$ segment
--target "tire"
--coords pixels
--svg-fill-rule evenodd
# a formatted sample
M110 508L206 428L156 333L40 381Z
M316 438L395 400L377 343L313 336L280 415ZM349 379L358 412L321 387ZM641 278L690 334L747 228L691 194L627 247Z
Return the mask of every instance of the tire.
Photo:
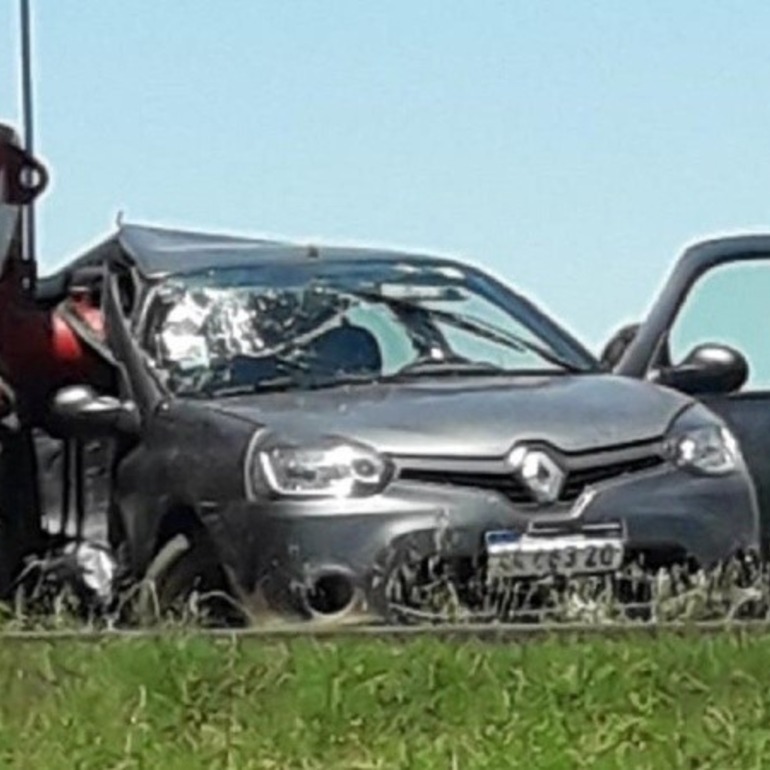
M148 568L139 590L138 609L140 620L157 619L192 619L205 625L232 625L243 614L238 611L217 554L210 540L203 533L195 532L187 534L178 534L171 538L159 549ZM200 601L194 603L196 593Z

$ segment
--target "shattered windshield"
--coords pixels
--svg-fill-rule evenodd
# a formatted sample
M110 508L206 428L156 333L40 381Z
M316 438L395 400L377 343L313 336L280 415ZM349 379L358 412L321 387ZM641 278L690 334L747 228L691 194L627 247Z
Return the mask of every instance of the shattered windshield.
M159 375L176 395L208 397L271 389L324 387L343 383L453 375L589 371L593 363L535 309L478 272L442 262L370 260L357 262L308 263L225 268L174 277L161 283L150 296L143 342Z

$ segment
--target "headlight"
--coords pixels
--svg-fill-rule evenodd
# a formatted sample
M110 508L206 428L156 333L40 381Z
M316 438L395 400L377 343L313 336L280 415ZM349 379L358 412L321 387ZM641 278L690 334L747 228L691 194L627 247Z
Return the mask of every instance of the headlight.
M305 497L357 497L375 494L382 490L392 476L390 463L383 457L369 448L346 442L329 440L309 446L291 446L281 445L261 450L258 455L264 478L271 489L281 495Z
M679 467L710 475L723 475L736 470L740 453L736 439L726 427L715 424L672 432L665 444L665 450L669 459Z

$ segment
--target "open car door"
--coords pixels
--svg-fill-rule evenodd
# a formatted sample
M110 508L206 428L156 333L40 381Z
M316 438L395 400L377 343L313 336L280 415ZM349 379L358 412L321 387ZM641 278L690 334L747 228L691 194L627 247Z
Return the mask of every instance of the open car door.
M615 371L620 374L647 378L694 395L723 418L737 438L754 481L761 513L763 546L766 553L770 552L770 393L770 236L745 236L713 240L691 247L681 258L646 320L640 327L629 344Z

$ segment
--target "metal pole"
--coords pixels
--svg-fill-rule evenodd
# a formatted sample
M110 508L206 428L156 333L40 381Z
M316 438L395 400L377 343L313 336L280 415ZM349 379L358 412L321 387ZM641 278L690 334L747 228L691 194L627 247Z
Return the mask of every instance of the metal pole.
M21 71L22 101L25 150L34 157L34 133L33 94L31 64L31 35L30 4L29 0L20 0L21 54ZM24 261L35 263L35 220L34 201L31 201L24 209L25 238L24 251Z

